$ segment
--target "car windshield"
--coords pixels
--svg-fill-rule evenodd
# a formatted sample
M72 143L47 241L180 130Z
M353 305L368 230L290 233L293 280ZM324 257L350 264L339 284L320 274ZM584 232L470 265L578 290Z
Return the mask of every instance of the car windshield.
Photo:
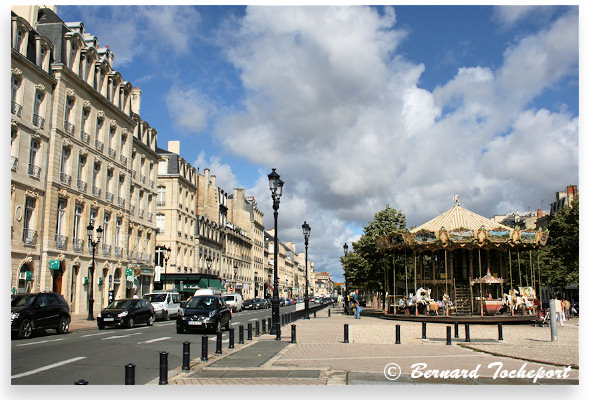
M185 306L185 308L196 309L204 309L208 310L217 309L218 305L218 301L217 298L211 297L192 297Z
M143 296L146 299L151 302L161 302L165 301L167 295L165 294L147 294Z
M15 307L30 306L33 302L35 300L36 296L35 294L25 294L21 295L18 295L11 299L11 307Z
M247 305L252 303L254 301L250 299L251 300L245 300L244 299L243 304Z
M134 304L135 304L136 300L128 299L124 299L126 300L118 300L114 301L106 307L108 308L106 309L121 309L128 308Z
M230 295L225 296L223 297L225 301L230 301L235 300L234 296Z

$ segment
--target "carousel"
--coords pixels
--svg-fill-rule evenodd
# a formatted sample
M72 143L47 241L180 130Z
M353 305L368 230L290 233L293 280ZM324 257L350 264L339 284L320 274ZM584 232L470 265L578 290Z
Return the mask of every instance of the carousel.
M395 275L397 267L394 262L394 283L387 298L386 314L409 316L427 316L432 315L449 317L466 316L492 317L497 316L536 316L539 306L536 288L540 288L539 250L548 241L548 231L528 229L514 229L479 215L460 206L455 195L455 206L437 217L409 231L389 234L375 239L378 251L392 253L394 261L398 255L404 254L404 268L405 281L397 285ZM409 283L409 269L411 278Z

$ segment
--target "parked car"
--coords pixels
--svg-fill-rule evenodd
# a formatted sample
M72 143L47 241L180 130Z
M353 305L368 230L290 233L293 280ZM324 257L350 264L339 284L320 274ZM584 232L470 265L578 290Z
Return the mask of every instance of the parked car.
M221 296L209 295L193 296L182 309L177 318L176 329L177 333L184 333L187 329L191 330L202 329L211 329L216 333L222 329L229 330L231 321L232 312Z
M254 299L246 299L248 300L244 300L242 306L243 309L257 309L257 305L255 304Z
M259 309L264 309L269 307L267 302L265 299L256 297L258 298L256 298L253 299L254 303L256 304L256 308Z
M236 293L233 293L222 296L226 303L232 310L233 312L237 312L242 311L243 307L243 301L241 295Z
M68 333L70 323L71 319L68 305L62 295L55 293L44 292L40 293L30 293L14 295L11 299L11 335L21 338L30 338L36 330L54 329L60 334L64 334Z
M272 306L272 299L270 298L266 298L265 301L267 305L267 308L271 308Z
M116 300L111 303L98 314L97 323L99 329L103 329L107 326L120 326L126 328L132 328L136 324L145 323L149 326L153 325L155 318L155 314L154 309L149 300L145 299L130 298Z
M176 317L181 309L180 304L181 301L179 293L173 292L154 292L149 294L145 294L143 298L148 300L151 304L154 310L156 317L167 321L170 317Z

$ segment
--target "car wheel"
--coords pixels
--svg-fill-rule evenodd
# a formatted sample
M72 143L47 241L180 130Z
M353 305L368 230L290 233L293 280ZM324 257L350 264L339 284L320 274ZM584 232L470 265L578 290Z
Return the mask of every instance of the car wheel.
M64 316L60 318L59 324L56 330L58 334L64 334L68 333L69 329L69 319Z
M21 325L19 329L19 335L18 333L19 338L24 339L30 338L32 334L33 330L32 322L30 320L26 319L21 323Z
M130 328L129 329L134 327L134 321L133 317L129 317L126 321L126 328Z
M148 317L147 324L148 326L152 326L154 322L155 317L153 316L155 315L151 315Z

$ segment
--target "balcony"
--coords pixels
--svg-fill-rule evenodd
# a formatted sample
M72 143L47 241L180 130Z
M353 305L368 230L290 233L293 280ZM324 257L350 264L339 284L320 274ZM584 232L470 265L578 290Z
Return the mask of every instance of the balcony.
M150 256L147 254L142 254L141 256L141 260L144 262L148 263L150 260Z
M106 192L105 193L105 197L106 201L107 201L111 203L113 202L114 195L112 193Z
M73 241L73 248L75 252L83 252L84 243L83 239L78 239L74 238Z
M60 182L65 185L70 186L71 182L71 176L67 174L63 173L60 173L59 178L60 178Z
M64 129L66 133L73 135L74 131L74 125L67 121L64 121Z
M11 113L16 116L21 117L22 110L22 106L20 104L16 103L13 101L11 101Z
M144 210L143 209L139 209L138 212L138 216L139 218L143 218L144 212Z
M77 186L78 190L79 190L85 193L87 189L87 183L83 181L78 179L77 182Z
M122 155L120 155L120 162L125 165L127 164L127 157L126 157Z
M32 122L34 126L40 129L43 129L44 124L45 120L44 118L36 114L34 114L33 117Z
M121 197L118 197L117 200L117 204L121 207L125 207L125 199Z
M101 195L101 189L95 186L92 186L92 194L96 197L100 197Z
M103 151L103 147L104 147L103 143L98 140L95 140L95 146L97 150L101 152Z
M40 167L30 163L29 165L28 172L29 175L35 178L40 178L40 171L41 171Z
M18 163L18 158L11 156L11 169L12 171L16 171Z
M23 229L23 241L25 245L35 245L37 241L37 231L29 229Z
M123 256L123 248L117 247L115 247L114 252L114 256L118 258L122 258Z
M152 222L152 214L150 211L148 214L148 221Z
M156 205L158 207L166 206L165 205L165 201L163 200L157 200Z
M108 153L109 157L112 157L110 158L115 159L116 155L116 151L113 149L109 147L108 149Z
M59 249L66 249L67 245L67 240L69 239L65 236L56 234L55 238L56 244L56 248Z
M150 188L154 188L154 182L151 178L149 181L149 184Z
M142 184L145 184L146 178L144 175L141 175L140 178Z
M111 255L111 245L102 244L102 252L104 257L110 257Z
M80 137L82 141L88 144L89 144L90 139L90 135L87 133L83 131L80 132Z

